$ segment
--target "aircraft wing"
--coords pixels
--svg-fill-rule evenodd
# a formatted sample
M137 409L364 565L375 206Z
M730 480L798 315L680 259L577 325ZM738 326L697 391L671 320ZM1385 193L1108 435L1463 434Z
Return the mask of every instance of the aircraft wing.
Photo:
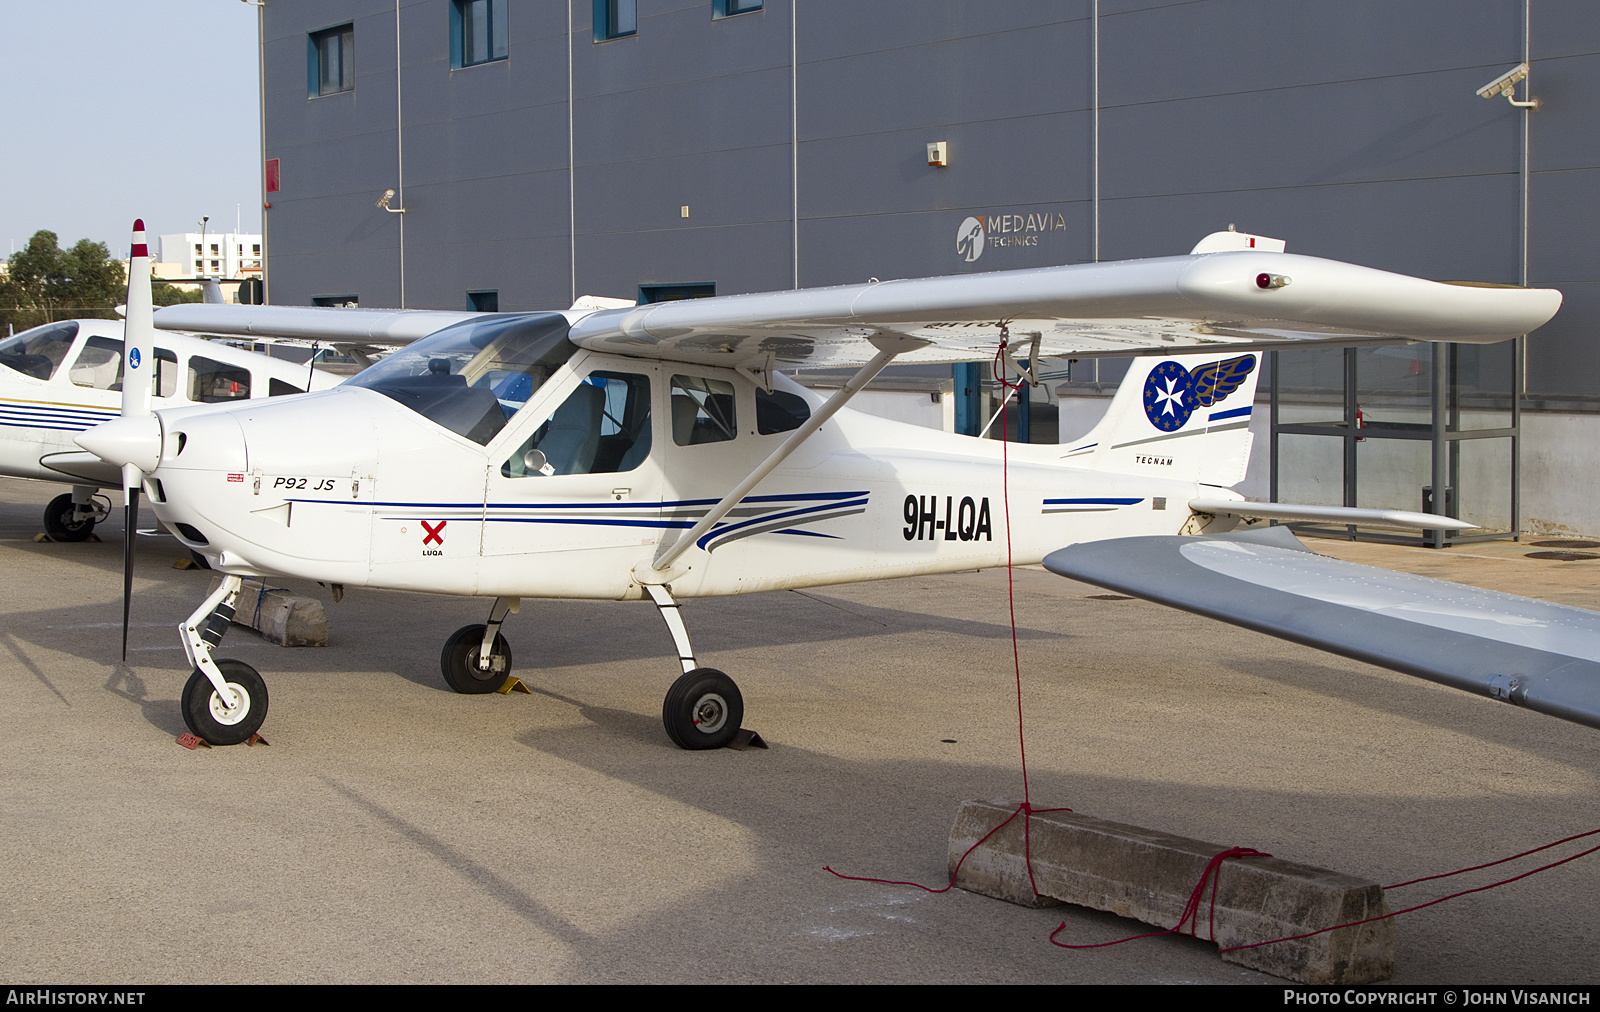
M264 306L194 303L169 306L155 311L156 329L239 337L280 337L364 345L393 346L412 343L448 326L470 319L481 319L485 314L465 311L375 309L287 306Z
M1320 341L1343 346L1411 341L1498 342L1529 332L1549 320L1562 303L1559 291L1461 282L1436 282L1313 257L1258 250L1231 251L1184 256L929 278L596 309L611 300L585 300L568 312L592 310L572 324L571 340L591 350L712 365L768 364L777 368L856 366L876 355L873 336L909 336L921 345L898 356L902 363L944 363L987 359L993 355L1001 321L1007 322L1017 357L1085 357L1267 349ZM447 311L185 304L163 308L155 314L156 328L243 337L276 336L358 345L405 345L446 327L485 314Z
M999 321L1008 322L1016 356L1084 357L1259 349L1320 341L1343 345L1411 341L1498 342L1532 331L1554 315L1563 298L1558 291L1425 280L1314 257L1249 250L678 301L597 311L572 324L571 340L591 350L709 364L748 364L771 356L777 368L845 366L868 361L877 350L867 339L879 335L905 335L928 343L900 355L896 361L934 363L980 360L993 356Z
M1312 553L1284 526L1221 535L1134 537L1074 545L1049 554L1043 564L1052 572L1587 725L1600 728L1600 613L1331 559Z

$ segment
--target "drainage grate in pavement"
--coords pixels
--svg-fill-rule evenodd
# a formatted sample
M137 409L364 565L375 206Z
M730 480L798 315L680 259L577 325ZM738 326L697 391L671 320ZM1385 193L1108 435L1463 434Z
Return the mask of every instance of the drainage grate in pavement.
M1559 549L1583 549L1600 548L1600 541L1576 539L1556 539L1531 542L1532 547Z
M1555 561L1576 561L1600 559L1600 555L1588 553L1569 551L1540 551L1527 553L1526 558Z

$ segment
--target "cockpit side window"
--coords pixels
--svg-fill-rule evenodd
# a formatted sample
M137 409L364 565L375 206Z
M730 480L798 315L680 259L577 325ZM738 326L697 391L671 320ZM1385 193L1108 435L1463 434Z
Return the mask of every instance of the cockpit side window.
M121 391L123 376L123 344L121 340L98 336L90 336L67 374L74 385L100 390Z
M66 357L79 331L78 322L64 321L33 328L0 341L0 364L39 380L50 380Z
M482 321L472 320L447 328L392 354L347 382L347 386L365 387L385 395L458 434L485 446L504 427L508 419L523 407L544 382L577 351L568 339L568 322L562 314L530 314Z
M674 442L682 446L736 439L735 392L732 384L725 381L674 374L671 380L671 404Z
M533 477L555 475L612 473L634 470L648 457L652 440L651 434L649 378L643 375L607 372L593 372L501 467L501 474L507 477Z

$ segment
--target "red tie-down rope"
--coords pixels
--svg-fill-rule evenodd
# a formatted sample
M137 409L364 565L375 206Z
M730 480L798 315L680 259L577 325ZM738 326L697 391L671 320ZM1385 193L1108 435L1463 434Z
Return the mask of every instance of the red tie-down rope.
M1186 922L1190 924L1190 934L1198 938L1198 912L1208 881L1211 886L1210 907L1208 923L1208 938L1215 939L1214 921L1217 887L1222 862L1229 859L1257 857L1268 857L1272 855L1246 847L1234 847L1218 853L1210 859L1192 892L1176 925L1166 930L1133 936L1109 942L1073 945L1059 942L1056 937L1067 926L1065 920L1049 936L1050 943L1059 947L1070 949L1088 949L1112 946L1139 939L1157 937L1181 932Z
M1009 437L1005 409L1012 393L1022 389L1023 382L1012 383L1005 376L1004 358L1009 338L1008 326L1002 323L999 344L992 365L992 374L1004 392L1000 407L1002 455L1002 494L1006 546L1009 619L1013 659L1019 751L1024 799L1010 816L970 847L957 862L946 885L935 888L912 882L846 875L824 865L824 870L842 879L913 887L932 893L947 893L954 885L961 866L976 849L1018 817L1023 815L1024 861L1033 894L1039 896L1031 863L1030 823L1032 814L1072 810L1068 808L1035 809L1031 804L1023 728L1022 688L1015 607L1013 556L1009 507Z

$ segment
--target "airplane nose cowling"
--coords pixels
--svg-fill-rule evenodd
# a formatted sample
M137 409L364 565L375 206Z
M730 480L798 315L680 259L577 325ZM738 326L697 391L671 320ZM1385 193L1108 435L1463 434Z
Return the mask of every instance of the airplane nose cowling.
M75 437L78 445L109 463L120 467L131 463L147 473L156 469L161 461L162 441L161 423L154 415L138 417L125 417L112 420L85 431Z

